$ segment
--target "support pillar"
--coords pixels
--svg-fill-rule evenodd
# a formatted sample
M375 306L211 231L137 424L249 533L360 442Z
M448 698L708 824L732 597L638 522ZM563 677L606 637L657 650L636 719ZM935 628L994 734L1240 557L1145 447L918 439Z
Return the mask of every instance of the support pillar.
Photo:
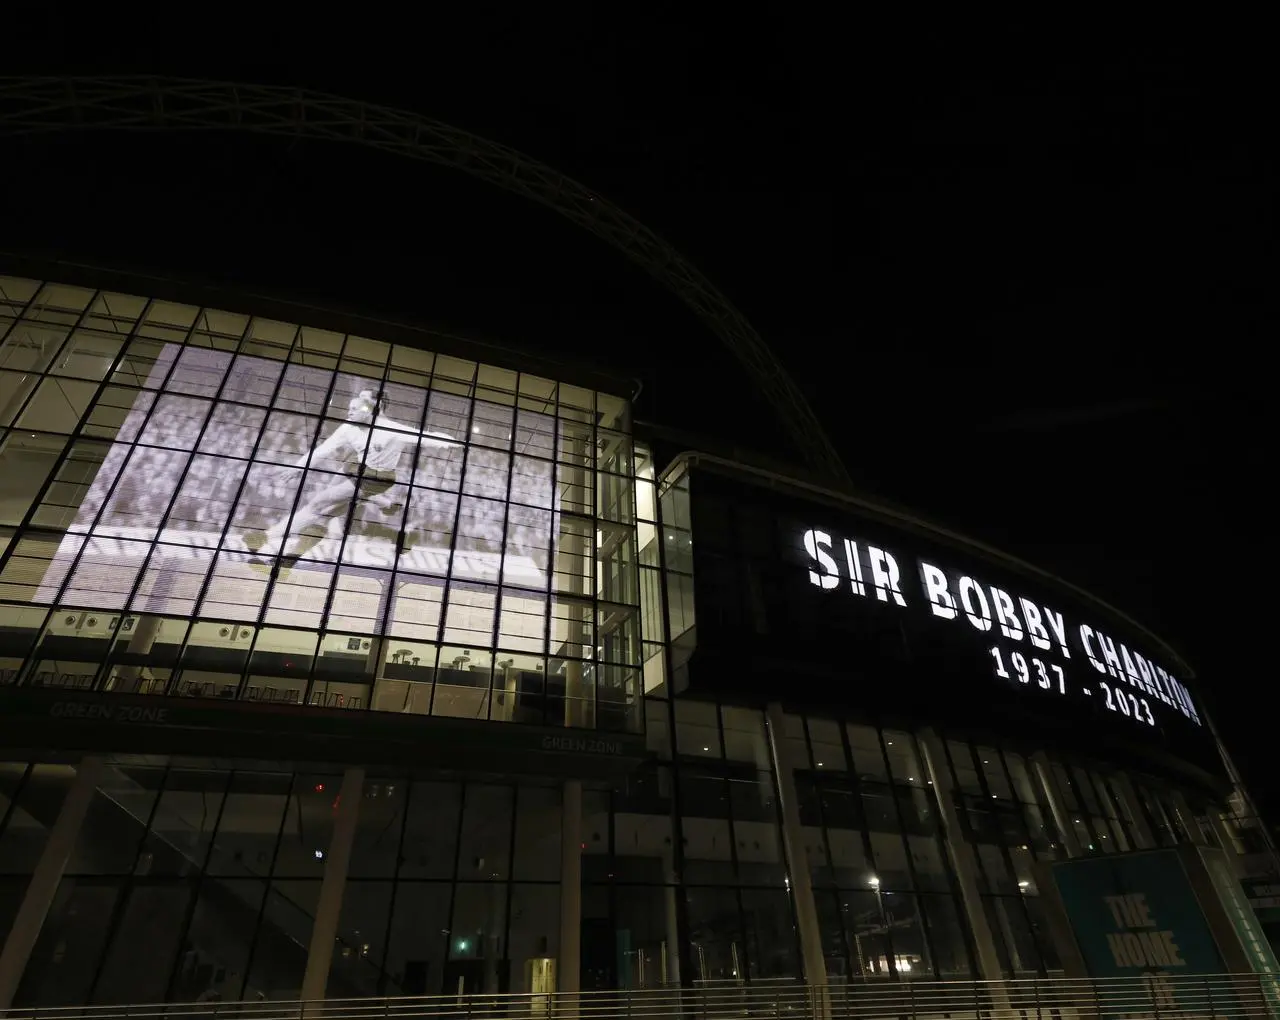
M825 991L827 982L821 936L811 878L804 842L794 774L794 764L790 759L784 733L784 714L781 704L774 702L767 705L766 718L775 783L777 787L782 817L782 838L792 899L795 907L805 981L812 987ZM816 1016L830 1015L823 1000L814 1003Z
M1154 849L1158 845L1147 818L1138 799L1136 790L1130 777L1124 773L1117 773L1111 777L1110 785L1120 803L1120 807L1124 814L1136 849Z
M363 793L365 774L363 767L350 767L344 771L331 841L327 854L300 996L306 1003L325 999L327 982L340 920L342 904Z
M560 924L559 957L557 964L557 990L562 996L559 1013L572 1015L576 1009L576 995L580 990L581 943L582 829L583 795L581 780L566 780L563 789L560 884Z
M664 890L664 929L665 935L663 967L663 984L677 987L681 982L680 962L679 929L677 898L677 877L674 862L674 851L672 847L664 847L662 855Z
M0 1010L9 1009L33 949L49 911L78 838L86 814L105 769L103 758L90 755L81 761L33 873L0 955Z
M934 791L942 825L945 846L951 868L956 877L967 922L973 937L981 979L992 982L1001 982L1006 978L978 886L978 873L972 845L967 840L957 812L949 770L941 740L932 729L926 729L916 734L922 753L927 777ZM991 993L994 997L1002 986L993 983Z
M1049 806L1051 815L1059 834L1060 839L1068 857L1075 858L1082 856L1083 852L1072 823L1072 818L1066 809L1065 796L1059 787L1047 757L1043 751L1039 751L1030 756L1030 762Z

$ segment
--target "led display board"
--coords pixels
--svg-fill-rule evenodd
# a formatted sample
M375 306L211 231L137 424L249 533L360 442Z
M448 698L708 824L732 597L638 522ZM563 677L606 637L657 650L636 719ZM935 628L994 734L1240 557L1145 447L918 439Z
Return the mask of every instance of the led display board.
M996 555L917 526L909 527L695 467L690 480L691 555L696 625L690 669L691 684L778 693L814 706L855 704L861 709L1038 737L1061 746L1080 743L1192 764L1203 773L1220 774L1222 766L1198 700L1183 670L1149 634L1087 595Z
M975 571L946 570L925 556L900 551L896 553L867 542L813 528L802 530L800 540L810 560L807 574L810 585L839 597L870 598L905 610L911 601L925 606L936 621L971 630L971 638L985 646L994 679L1043 695L1046 700L1086 698L1139 727L1154 727L1172 712L1200 727L1201 721L1188 689L1153 658L1113 638L1100 624L1066 614L1048 602L1030 598L1019 588L988 583Z

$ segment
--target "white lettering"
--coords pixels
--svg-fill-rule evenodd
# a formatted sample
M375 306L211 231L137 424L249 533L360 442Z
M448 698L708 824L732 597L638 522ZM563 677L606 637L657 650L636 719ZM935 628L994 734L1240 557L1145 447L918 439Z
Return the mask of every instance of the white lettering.
M1045 628L1039 609L1036 605L1026 598L1019 598L1029 639L1034 646L1042 650L1049 650L1051 646L1048 632Z
M1120 677L1122 673L1120 661L1113 640L1101 632L1096 632L1096 638L1109 671L1113 676Z
M1095 634L1092 628L1086 624L1081 624L1079 628L1079 634L1087 659L1096 670L1102 673L1107 673L1107 668L1095 652L1092 644Z
M925 585L926 593L933 614L945 619L955 619L958 614L956 603L948 588L948 579L942 570L922 560L920 564L921 575Z
M1065 623L1062 615L1045 606L1044 613L1064 658L1070 658L1071 654L1066 640Z
M906 602L899 588L900 574L898 566L893 556L885 551L873 546L868 546L867 552L871 567L872 582L875 587L876 596L881 601L888 602L891 598L899 606L906 607Z
M1016 613L1012 599L1004 590L991 586L991 592L1001 632L1007 639L1021 641L1024 635L1021 623Z
M808 575L810 583L825 589L835 588L839 583L838 567L834 559L830 554L831 536L822 531L809 530L804 533L803 540L806 551L813 560L822 568L820 572L810 568Z
M844 544L846 559L849 568L850 584L853 593L860 596L865 596L865 589L861 564L858 554L858 548L856 543L846 539Z
M989 631L993 623L989 606L982 588L971 578L967 576L962 576L958 585L961 604L970 623L977 629L981 631ZM973 601L976 597L977 603L976 609Z

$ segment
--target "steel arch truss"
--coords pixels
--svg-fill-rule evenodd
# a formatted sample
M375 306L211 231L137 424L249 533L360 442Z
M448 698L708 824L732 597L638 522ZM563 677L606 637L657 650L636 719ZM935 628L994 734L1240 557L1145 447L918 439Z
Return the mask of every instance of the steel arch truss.
M149 76L0 78L0 134L28 136L79 130L146 131L161 130L232 131L356 144L456 169L548 207L612 245L673 292L709 327L745 368L772 405L809 466L830 482L849 485L846 468L805 398L759 334L725 296L688 260L636 219L567 176L511 148L414 113L313 91L285 87Z

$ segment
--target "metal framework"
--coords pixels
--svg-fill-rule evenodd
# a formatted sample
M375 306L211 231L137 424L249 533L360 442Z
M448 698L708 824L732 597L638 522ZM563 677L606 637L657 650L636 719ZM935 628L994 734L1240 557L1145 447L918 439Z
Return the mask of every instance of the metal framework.
M0 77L0 135L27 136L74 131L229 131L354 144L459 170L548 207L613 246L679 297L739 360L776 411L804 460L825 480L847 489L851 482L846 467L797 385L747 319L693 264L643 224L590 189L554 169L511 148L419 114L315 91L288 87L153 76Z

